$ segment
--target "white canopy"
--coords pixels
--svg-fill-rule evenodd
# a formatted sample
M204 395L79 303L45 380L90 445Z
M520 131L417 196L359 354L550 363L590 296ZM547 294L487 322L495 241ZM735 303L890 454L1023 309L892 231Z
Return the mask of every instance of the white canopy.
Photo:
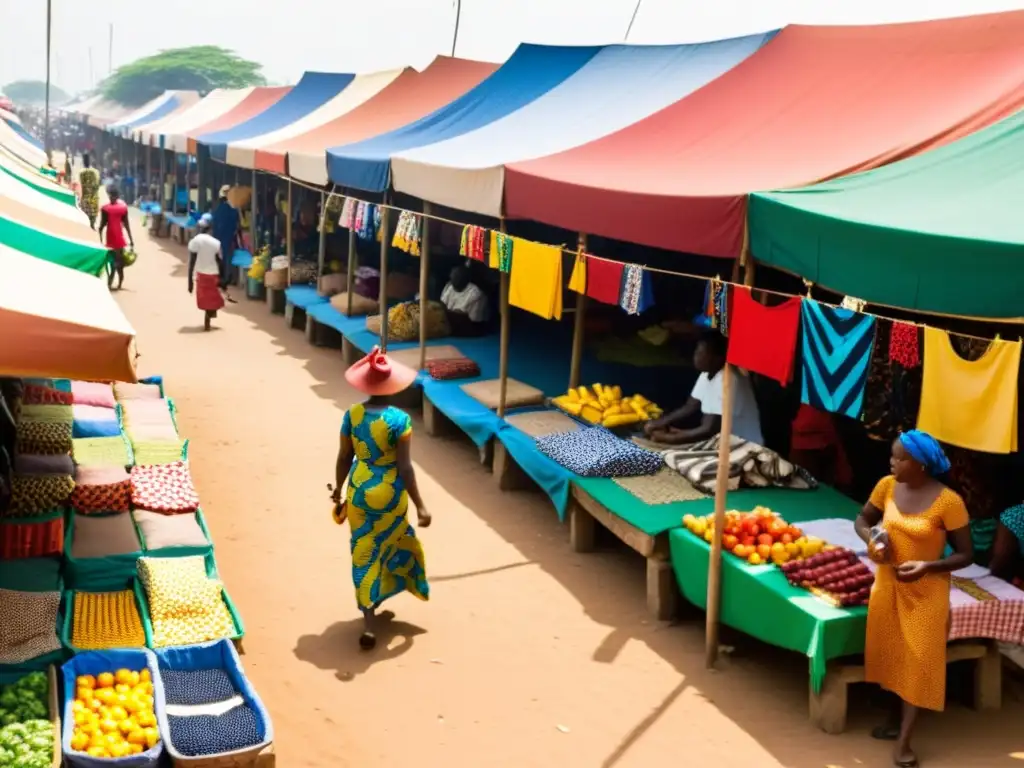
M188 152L188 133L212 121L234 108L253 92L253 87L239 89L218 89L213 91L200 101L188 109L171 116L165 121L144 126L142 130L142 143L150 144L177 152Z

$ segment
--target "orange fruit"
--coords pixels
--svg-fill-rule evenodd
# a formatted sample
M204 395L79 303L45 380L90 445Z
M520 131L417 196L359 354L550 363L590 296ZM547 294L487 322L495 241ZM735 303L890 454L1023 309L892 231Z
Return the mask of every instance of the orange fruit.
M770 547L774 542L772 535L767 533L763 533L757 537L757 541L758 545L766 545Z
M752 565L759 565L763 563L762 558L756 553L751 554L748 559L748 563Z
M757 546L756 553L762 561L766 561L770 558L771 554L771 546L763 544Z
M114 675L108 672L104 672L97 676L96 682L99 688L113 688L115 681Z
M736 536L731 534L725 534L722 538L722 545L726 550L731 551L737 546L738 540Z
M96 685L96 678L92 675L79 675L76 680L76 688L94 688Z

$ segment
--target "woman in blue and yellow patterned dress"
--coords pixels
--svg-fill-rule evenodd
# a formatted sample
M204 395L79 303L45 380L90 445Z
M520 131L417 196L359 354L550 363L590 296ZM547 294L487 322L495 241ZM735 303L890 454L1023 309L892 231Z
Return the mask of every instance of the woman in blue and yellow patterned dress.
M406 590L421 600L428 600L429 592L422 546L407 518L410 498L416 509L419 526L428 527L432 520L419 493L410 452L412 429L410 416L400 409L386 404L385 399L408 388L415 381L415 371L390 359L376 348L346 371L346 381L368 396L368 400L349 409L343 419L333 495L335 521L341 524L347 519L350 523L352 572L358 606L364 615L364 630L359 641L364 650L372 649L376 643L374 628L377 608L387 599ZM347 478L348 486L342 503L342 487Z

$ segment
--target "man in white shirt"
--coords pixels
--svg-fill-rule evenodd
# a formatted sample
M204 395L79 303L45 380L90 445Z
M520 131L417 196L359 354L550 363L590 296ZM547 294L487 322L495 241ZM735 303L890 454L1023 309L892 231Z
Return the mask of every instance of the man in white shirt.
M460 264L451 271L450 278L441 295L441 303L445 306L453 336L476 336L486 333L489 316L489 308L486 295L479 287L470 281L469 269Z
M723 373L726 355L726 339L713 330L700 338L694 353L694 365L700 374L686 405L658 419L650 421L645 427L645 433L655 441L668 444L683 444L706 440L720 432L723 407ZM732 434L759 445L764 444L760 423L759 411L749 377L734 371L732 381L733 393ZM673 426L688 420L701 413L701 421L696 427L681 429Z
M197 224L197 234L189 243L188 289L190 294L195 293L198 308L205 312L204 330L210 331L212 320L224 305L224 298L220 285L222 262L221 243L209 233L211 224L210 220L204 216Z

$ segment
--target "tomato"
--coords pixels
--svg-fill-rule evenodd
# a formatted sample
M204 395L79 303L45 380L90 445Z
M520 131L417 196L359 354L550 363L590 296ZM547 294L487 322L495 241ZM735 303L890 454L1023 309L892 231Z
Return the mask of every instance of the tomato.
M766 545L770 547L774 542L772 535L768 533L761 533L757 538L757 543L760 545Z
M725 534L722 538L722 545L726 550L731 551L737 546L739 540L736 535L730 534Z

